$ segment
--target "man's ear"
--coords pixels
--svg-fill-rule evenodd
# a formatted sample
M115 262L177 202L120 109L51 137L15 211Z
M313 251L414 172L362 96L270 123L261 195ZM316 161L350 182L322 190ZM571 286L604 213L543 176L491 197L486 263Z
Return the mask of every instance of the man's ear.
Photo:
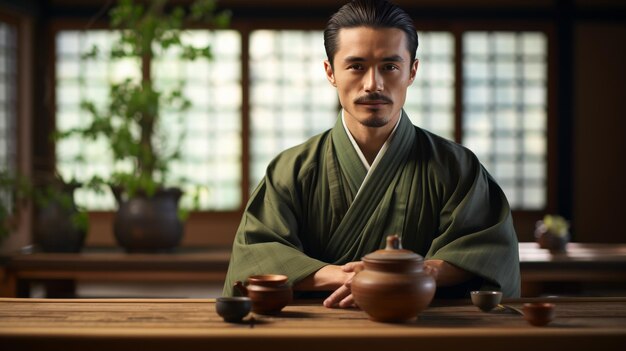
M336 87L336 83L332 66L328 60L324 60L324 67L327 79L334 87Z
M415 59L411 66L409 84L412 84L416 76L417 68L418 70L419 60L417 59Z

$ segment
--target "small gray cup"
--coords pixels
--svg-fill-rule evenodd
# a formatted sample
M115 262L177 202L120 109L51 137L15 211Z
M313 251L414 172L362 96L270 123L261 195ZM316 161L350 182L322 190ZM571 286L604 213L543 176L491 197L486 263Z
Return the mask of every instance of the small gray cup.
M500 304L502 297L502 291L471 291L470 295L471 297L472 303L476 306L481 310L485 312L489 312L499 304Z
M234 323L241 322L242 319L247 316L251 309L252 304L250 298L246 297L220 297L216 299L216 310L217 314L221 316L226 322Z

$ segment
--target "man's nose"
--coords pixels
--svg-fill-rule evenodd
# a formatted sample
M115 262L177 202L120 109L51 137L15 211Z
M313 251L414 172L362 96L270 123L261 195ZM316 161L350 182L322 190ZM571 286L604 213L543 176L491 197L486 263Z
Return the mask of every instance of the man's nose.
M374 92L383 90L383 80L381 75L375 67L370 68L365 76L364 89L367 92Z

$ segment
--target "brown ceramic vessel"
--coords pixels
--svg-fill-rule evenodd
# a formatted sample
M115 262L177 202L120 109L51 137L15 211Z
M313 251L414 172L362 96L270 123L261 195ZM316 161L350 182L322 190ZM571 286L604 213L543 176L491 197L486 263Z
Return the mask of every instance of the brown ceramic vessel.
M567 244L569 241L569 233L562 235L557 235L548 230L543 221L537 221L535 231L534 233L536 241L540 248L549 250L552 253L562 253L566 252Z
M555 305L551 303L538 302L536 303L525 303L523 306L524 319L526 319L531 325L538 326L543 326L551 322L555 317Z
M266 274L264 275L255 275L248 278L246 284L238 281L234 284L234 288L244 295L249 297L252 302L252 311L259 314L277 314L287 305L292 301L293 295L292 290L288 283L288 277L284 275L272 274Z
M363 257L364 269L356 274L351 285L351 290L357 305L367 313L372 320L384 322L400 322L409 320L414 318L429 305L433 298L436 288L435 278L423 271L423 257L411 251L402 249L398 235L392 235L387 238L387 245L385 249L378 250Z

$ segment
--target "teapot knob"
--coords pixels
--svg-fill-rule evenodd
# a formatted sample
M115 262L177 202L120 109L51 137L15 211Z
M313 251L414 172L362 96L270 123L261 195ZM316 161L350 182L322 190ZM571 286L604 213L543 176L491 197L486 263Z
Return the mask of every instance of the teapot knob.
M233 286L235 291L236 291L242 296L248 296L248 291L245 285L240 281L236 281L234 285Z
M401 241L398 235L395 234L387 236L386 241L386 250L395 250L402 249Z

